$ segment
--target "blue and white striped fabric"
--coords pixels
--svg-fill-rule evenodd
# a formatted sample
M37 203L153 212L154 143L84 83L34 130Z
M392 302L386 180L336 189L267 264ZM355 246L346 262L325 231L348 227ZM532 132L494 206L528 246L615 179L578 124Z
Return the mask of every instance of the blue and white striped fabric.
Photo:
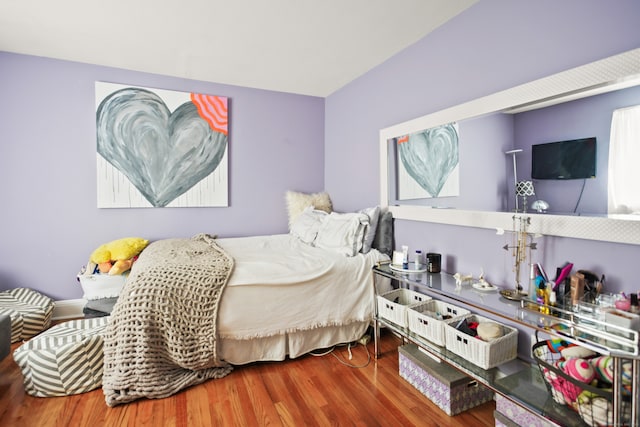
M23 374L25 391L30 395L38 397L62 396L83 393L97 388L102 385L103 364L103 335L110 318L110 316L96 318L68 321L54 326L40 335L26 342L15 350L13 354L15 361L21 369Z
M8 291L0 292L0 314L8 314L11 319L12 328L11 339L12 343L27 339L36 335L50 326L54 305L53 300L31 289L25 288L17 288Z

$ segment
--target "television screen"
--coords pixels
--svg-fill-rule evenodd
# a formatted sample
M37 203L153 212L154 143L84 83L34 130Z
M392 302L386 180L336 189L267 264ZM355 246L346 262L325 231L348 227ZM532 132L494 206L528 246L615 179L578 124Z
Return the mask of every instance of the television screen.
M533 179L562 180L574 179L595 178L596 172L596 137L532 145L532 161L531 176Z

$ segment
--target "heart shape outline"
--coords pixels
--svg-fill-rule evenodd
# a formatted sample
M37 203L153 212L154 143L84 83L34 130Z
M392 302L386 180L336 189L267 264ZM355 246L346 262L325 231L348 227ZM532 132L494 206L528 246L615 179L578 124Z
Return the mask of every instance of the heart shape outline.
M449 176L459 162L458 132L454 123L444 125L427 129L398 139L398 148L401 161L408 174L432 197L438 197Z
M185 102L172 113L161 98L149 90L138 88L125 88L112 93L101 102L96 113L97 147L98 153L107 161L126 176L129 180L154 207L163 207L190 189L216 169L224 156L227 144L227 135L211 129L208 122L199 115L196 105L192 102Z

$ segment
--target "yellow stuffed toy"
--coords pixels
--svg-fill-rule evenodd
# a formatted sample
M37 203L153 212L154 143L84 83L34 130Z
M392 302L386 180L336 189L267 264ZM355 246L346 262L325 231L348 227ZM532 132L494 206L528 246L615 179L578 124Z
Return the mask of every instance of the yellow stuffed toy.
M101 273L107 273L110 275L119 275L129 270L133 263L134 258L138 256L143 249L148 245L149 241L138 237L129 237L116 240L102 245L93 251L90 257L90 261L98 265L98 268Z

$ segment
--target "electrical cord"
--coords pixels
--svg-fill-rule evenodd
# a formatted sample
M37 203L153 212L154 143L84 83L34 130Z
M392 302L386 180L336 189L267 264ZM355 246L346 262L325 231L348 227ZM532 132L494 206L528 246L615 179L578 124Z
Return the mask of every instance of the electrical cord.
M358 369L367 367L371 361L371 356L367 346L364 342L354 342L356 341L331 347L321 352L317 352L313 351L308 354L316 357L320 357L325 356L330 354L338 360L342 364L349 367ZM349 355L348 359L350 360L354 357L351 349L356 347L359 343L365 348L367 356L367 362L361 365L356 365L344 360L344 358L336 354L335 351L338 346L347 347L347 351Z
M575 207L573 211L573 213L576 213L582 197L585 187L586 183L586 179L583 179L583 182L581 190L577 201Z

